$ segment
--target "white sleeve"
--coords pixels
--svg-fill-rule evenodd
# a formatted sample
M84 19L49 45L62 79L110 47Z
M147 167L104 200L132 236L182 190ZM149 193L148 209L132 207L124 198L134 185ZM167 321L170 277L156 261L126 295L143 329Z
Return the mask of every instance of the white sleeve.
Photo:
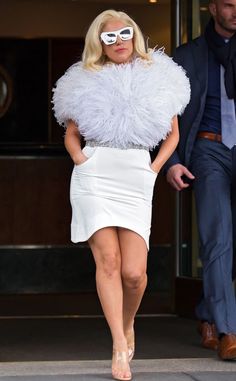
M171 58L161 51L161 52L156 51L153 56L154 61L161 64L164 71L168 96L169 103L172 108L173 115L181 115L186 107L190 100L191 89L190 88L190 82L186 74L185 70L181 66L174 62L172 58Z
M79 80L81 68L80 64L75 64L69 68L61 78L57 81L56 85L53 89L53 96L52 100L53 106L53 110L58 123L66 128L66 122L71 119L78 124L78 98L76 94L80 85L80 81Z

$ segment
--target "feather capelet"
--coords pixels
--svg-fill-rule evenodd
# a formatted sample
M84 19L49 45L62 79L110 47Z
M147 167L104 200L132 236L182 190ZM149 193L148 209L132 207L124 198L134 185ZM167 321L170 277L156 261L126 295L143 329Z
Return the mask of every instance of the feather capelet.
M182 67L177 64L161 50L153 53L153 62L149 63L139 58L130 63L104 65L100 71L91 71L84 69L81 62L70 67L62 77L58 80L54 89L53 100L55 116L59 124L65 126L67 121L71 119L76 123L82 136L87 140L93 140L104 144L109 143L114 147L125 148L132 144L142 145L150 149L154 148L161 140L165 139L171 128L171 120L174 116L183 112L190 99L190 88L189 81Z

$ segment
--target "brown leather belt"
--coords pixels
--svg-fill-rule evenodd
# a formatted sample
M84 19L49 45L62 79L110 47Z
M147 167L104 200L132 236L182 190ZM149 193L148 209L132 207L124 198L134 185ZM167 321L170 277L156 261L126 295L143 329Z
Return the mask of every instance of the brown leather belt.
M220 134L212 133L213 132L200 131L202 132L198 132L197 137L208 139L213 141L222 142L222 138Z

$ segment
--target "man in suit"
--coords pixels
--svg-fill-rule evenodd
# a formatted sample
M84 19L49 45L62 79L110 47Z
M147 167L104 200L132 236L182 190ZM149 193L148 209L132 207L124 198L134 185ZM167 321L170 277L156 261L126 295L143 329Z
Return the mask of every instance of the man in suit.
M196 314L199 320L199 332L202 337L202 345L207 348L218 349L218 354L221 359L236 359L236 307L235 296L232 279L233 267L233 256L236 250L236 120L235 116L236 100L236 0L211 0L208 5L212 17L205 30L205 34L192 41L177 48L173 59L185 69L191 84L191 100L184 113L179 119L180 129L180 139L178 147L165 166L167 181L178 191L186 189L191 181L195 195L200 244L200 255L203 267L203 297L196 309Z

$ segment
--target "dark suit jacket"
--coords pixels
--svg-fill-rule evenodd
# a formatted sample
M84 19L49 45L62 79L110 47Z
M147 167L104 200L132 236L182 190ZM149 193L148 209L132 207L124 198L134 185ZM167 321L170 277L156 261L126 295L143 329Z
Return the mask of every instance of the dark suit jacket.
M189 165L191 154L201 120L204 111L208 80L208 47L205 38L201 36L186 44L184 44L177 48L173 57L174 61L180 65L185 69L186 73L190 80L191 92L191 97L190 102L187 106L182 116L179 117L180 140L176 151L174 152L165 165L164 169L165 173L173 164L181 163L186 166Z

